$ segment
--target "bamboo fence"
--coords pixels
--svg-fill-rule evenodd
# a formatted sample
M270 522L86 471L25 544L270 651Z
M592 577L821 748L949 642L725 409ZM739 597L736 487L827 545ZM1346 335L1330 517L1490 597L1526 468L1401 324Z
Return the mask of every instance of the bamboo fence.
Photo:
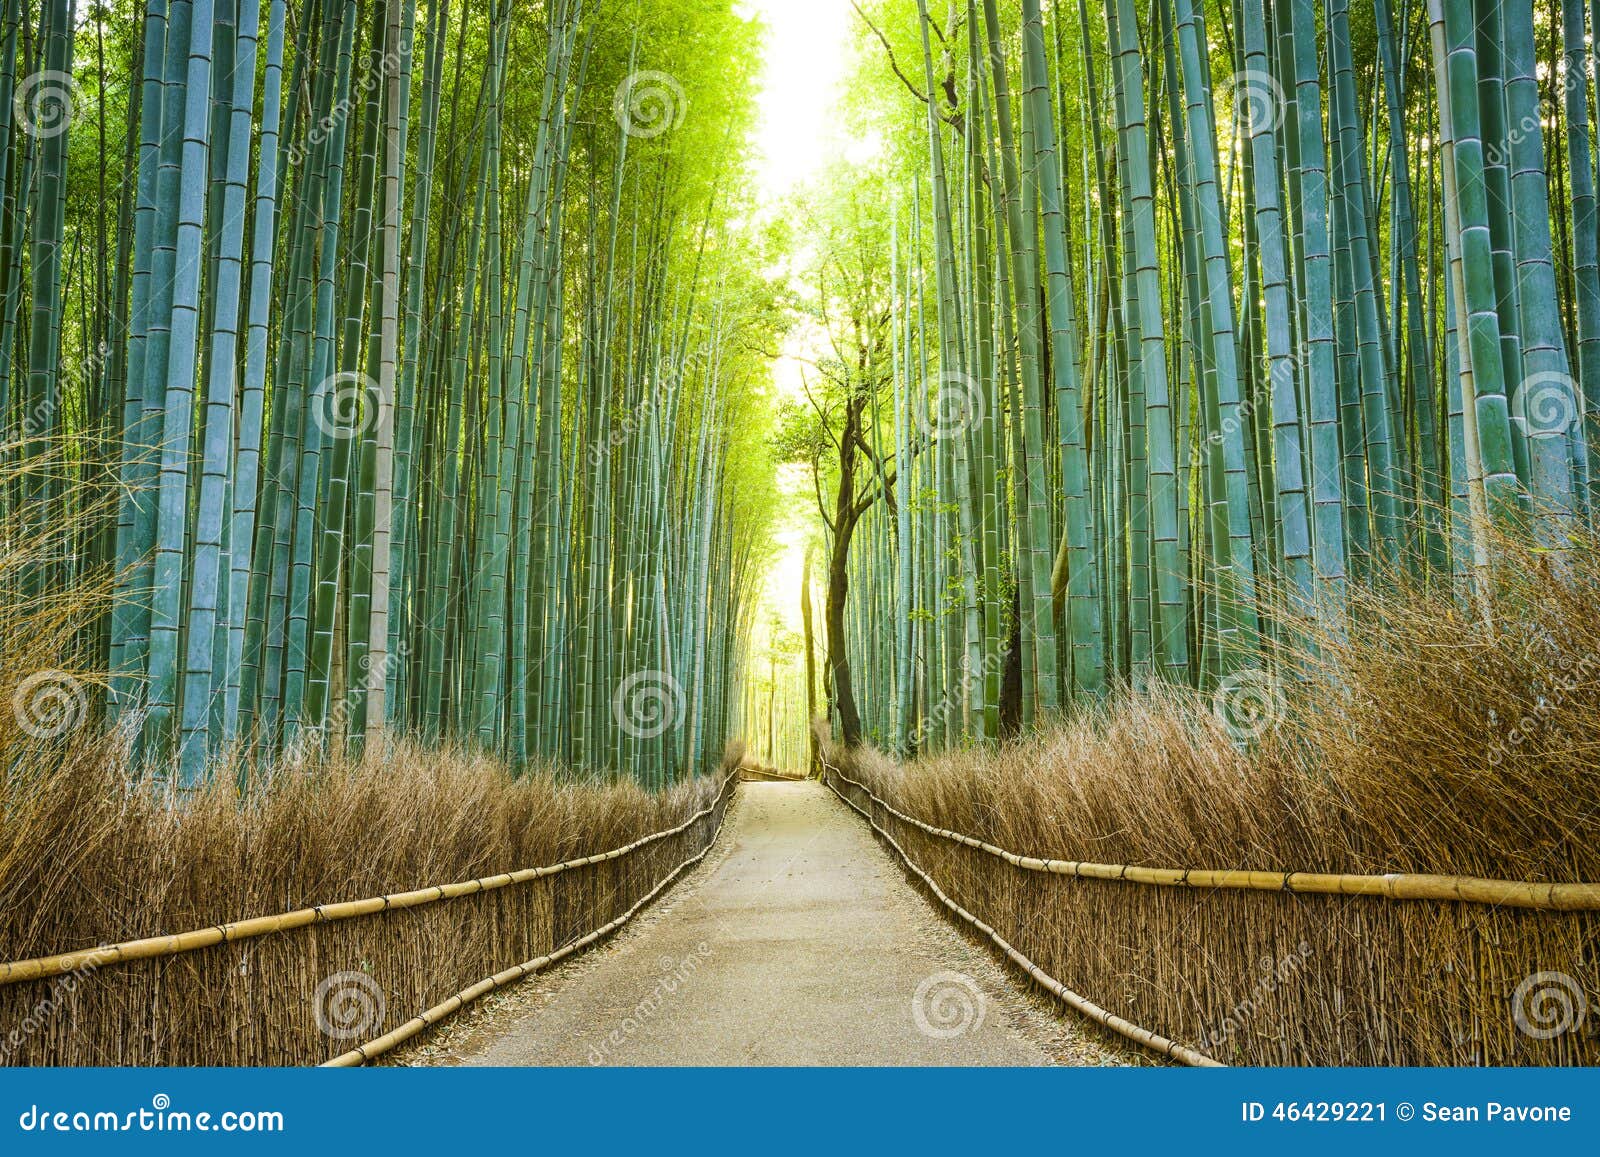
M1186 1064L1399 1065L1596 1064L1600 1057L1587 997L1598 990L1595 945L1600 939L1600 883L1547 884L1423 874L1366 875L1159 868L1023 856L907 814L826 760L825 782L881 836L939 901L981 932L1050 993L1115 1032Z
M857 804L838 786L837 780L865 794L871 807L888 807L862 784L847 777L825 762L827 784L844 803L863 816L875 832L889 844L912 873L924 883L938 900L994 943L1011 960L1026 971L1032 979L1076 1010L1115 1032L1163 1055L1195 1067L1222 1067L1214 1059L1196 1050L1164 1037L1110 1012L1061 984L1015 948L988 924L949 897L938 884L873 817L872 811Z
M491 992L541 971L608 936L622 926L675 881L684 872L702 860L710 851L712 843L708 841L701 850L679 865L620 916L557 950L513 966L484 979L435 1005L393 1030L326 1062L324 1067L355 1067L368 1063ZM724 794L733 781L731 776L723 790Z
M681 823L608 851L549 865L380 896L307 907L174 934L144 938L0 964L0 1064L118 1064L296 1065L377 1056L486 992L548 966L615 931L711 849L738 777L735 769L726 774L713 801ZM345 1052L348 1040L337 1020L327 1032L327 1010L315 1007L329 977L348 972L370 976L376 1011L359 1026L381 1030L400 1009L427 1007L428 1011L380 1037L384 1047ZM527 955L529 961L459 991L464 980L495 966L508 955ZM388 917L403 910L416 913L404 923ZM438 992L457 993L438 1005Z

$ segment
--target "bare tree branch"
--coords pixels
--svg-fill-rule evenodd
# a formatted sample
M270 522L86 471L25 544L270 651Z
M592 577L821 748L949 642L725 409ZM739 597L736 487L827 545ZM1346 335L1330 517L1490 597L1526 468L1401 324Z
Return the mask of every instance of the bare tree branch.
M857 0L852 0L852 6L857 14L882 44L887 54L891 68L911 93L921 102L927 103L929 98L911 80L900 67L893 48L886 36L865 13Z

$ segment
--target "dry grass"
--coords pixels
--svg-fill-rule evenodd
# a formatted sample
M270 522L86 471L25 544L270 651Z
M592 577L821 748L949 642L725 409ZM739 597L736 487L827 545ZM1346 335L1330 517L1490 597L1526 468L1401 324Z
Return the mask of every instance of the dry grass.
M0 805L0 959L17 959L541 865L607 850L679 823L711 802L719 782L704 778L656 796L629 784L563 782L546 773L513 778L487 758L402 745L356 764L335 763L263 784L241 803L225 778L186 800L123 782L119 762L104 745L85 745L50 773L10 776ZM68 984L68 976L0 988L0 1047L10 1064L290 1064L320 1061L369 1039L482 977L560 946L617 916L712 837L718 814L622 859L447 902L106 969ZM355 1015L363 1030L349 1039L318 1031L316 997L319 982L340 972L364 972L383 995L383 1017L325 1007L325 1016Z
M899 767L872 750L849 755L846 765L891 803L924 820L1033 856L1159 866L1370 873L1429 872L1536 881L1600 881L1600 566L1591 543L1560 562L1506 542L1487 597L1493 617L1464 617L1448 595L1393 583L1352 596L1358 631L1315 639L1316 657L1284 647L1280 669L1310 672L1301 679L1258 680L1220 698L1171 689L1118 697L1102 709L998 752L959 751ZM1556 981L1522 982L1537 972L1562 972L1600 1006L1600 913L1544 913L1469 905L1241 892L1207 893L1023 873L992 857L936 839L885 816L879 820L957 898L1069 987L1154 1031L1206 1047L1228 1063L1361 1064L1597 1063L1600 1011L1548 1040L1518 1030L1515 1011L1534 1029L1561 1021ZM1242 746L1234 737L1260 718L1244 700L1267 706L1262 731Z

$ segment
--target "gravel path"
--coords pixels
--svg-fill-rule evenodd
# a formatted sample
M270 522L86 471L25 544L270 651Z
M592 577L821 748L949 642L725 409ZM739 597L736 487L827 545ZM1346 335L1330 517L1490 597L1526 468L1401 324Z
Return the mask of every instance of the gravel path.
M743 784L715 850L700 867L613 939L547 975L532 978L452 1022L398 1059L409 1064L538 1065L1115 1065L1147 1063L1145 1057L1023 987L982 947L964 938L912 885L862 822L817 782Z

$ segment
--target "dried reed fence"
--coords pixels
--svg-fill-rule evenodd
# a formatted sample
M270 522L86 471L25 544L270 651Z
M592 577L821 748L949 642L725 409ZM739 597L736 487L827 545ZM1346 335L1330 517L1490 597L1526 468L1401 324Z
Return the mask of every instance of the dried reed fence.
M1600 992L1600 885L1486 880L1471 877L1194 870L1059 860L1021 854L932 824L902 809L938 796L939 789L874 754L830 751L825 775L831 787L874 826L940 899L989 936L1044 987L1132 1040L1191 1064L1382 1065L1597 1064L1600 1046L1587 1008Z
M75 749L52 775L7 779L0 836L0 958L13 962L0 970L0 1060L7 1064L179 1065L289 1065L324 1062L384 1033L508 963L555 956L620 922L711 845L732 794L740 751L729 750L720 773L654 796L629 784L569 782L545 773L512 778L485 757L400 746L353 766L337 765L261 785L243 803L223 784L181 802L119 782L115 759L97 748ZM104 946L153 938L153 942L109 952ZM263 916L225 927L242 912Z
M823 759L823 780L838 797L867 821L877 835L886 841L913 875L924 884L939 902L985 937L1008 958L1045 989L1097 1023L1167 1057L1195 1067L1220 1067L1220 1063L1200 1052L1112 1013L1063 985L1010 943L992 926L950 897L878 820L882 813L909 823L920 830L955 840L970 847L987 848L983 843L937 829L896 811L875 795L865 784L845 776L835 765ZM1026 860L1000 853L1009 862L1020 867Z

